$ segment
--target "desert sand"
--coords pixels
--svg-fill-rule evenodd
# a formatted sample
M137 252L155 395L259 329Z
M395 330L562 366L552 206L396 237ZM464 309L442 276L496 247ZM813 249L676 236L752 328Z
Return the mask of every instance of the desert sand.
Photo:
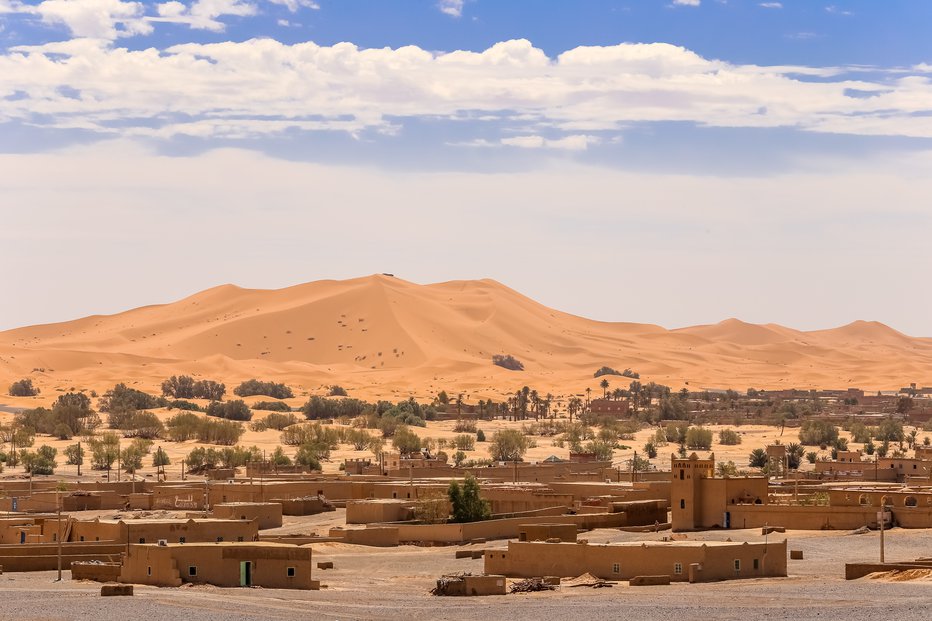
M139 308L111 316L93 316L63 323L32 326L0 332L0 387L28 376L47 394L74 388L102 392L121 380L152 393L170 375L184 373L225 382L229 388L251 377L285 382L303 396L337 383L360 398L405 398L411 395L429 402L441 389L465 395L466 399L500 398L526 384L559 397L582 393L588 387L600 394L593 372L603 365L640 372L642 382L653 381L679 388L833 388L896 389L910 382L932 383L932 338L910 337L879 323L859 321L836 329L804 332L775 325L753 325L732 318L717 324L671 330L648 324L597 322L548 308L492 280L457 281L420 286L394 277L378 275L343 281L318 281L277 290L249 290L226 284L173 303ZM524 363L525 371L510 371L492 365L492 354L511 354ZM630 379L609 378L614 387L626 387Z

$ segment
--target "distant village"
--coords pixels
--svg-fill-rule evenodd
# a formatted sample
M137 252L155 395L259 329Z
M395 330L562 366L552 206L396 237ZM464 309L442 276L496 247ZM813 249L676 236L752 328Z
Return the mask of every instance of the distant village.
M118 384L96 404L107 424L81 392L59 396L51 408L19 409L2 428L4 474L0 484L0 564L4 573L47 571L68 572L71 579L101 582L103 595L132 595L131 584L173 588L184 584L314 590L322 588L335 561L317 554L323 543L373 548L450 546L451 559L481 560L482 572L449 572L427 586L437 595L495 595L559 588L562 581L626 582L632 586L785 577L804 555L793 547L792 531L882 532L886 529L932 529L932 447L926 434L932 415L932 388L911 385L896 391L873 393L860 390L671 390L633 380L620 391L603 379L601 396L588 391L562 400L524 388L500 403L439 395L429 406L409 402L366 404L339 393L310 399L299 411L285 405L263 411L239 401L222 401L222 385L200 387L217 393L204 408L185 378L171 378L160 398ZM238 436L214 449L196 448L174 467L156 441L209 440L196 425L214 421L277 430L295 457L237 447ZM790 431L786 440L747 449L747 463L717 460L716 451L739 443L741 425L771 424ZM928 559L885 559L881 556L846 565L846 578L855 579L873 572L932 568ZM683 533L759 529L765 540L696 541ZM234 392L241 397L269 396L277 403L294 396L281 385L254 381ZM335 472L324 472L320 462L344 443L369 452L369 457L345 457ZM569 451L535 461L524 457L536 434ZM458 435L451 441L424 440L410 429L448 424ZM646 428L651 438L627 460L614 459L618 446ZM590 543L587 533L639 532L644 540L618 543ZM35 448L43 435L74 443L64 450L66 465L58 466L58 451L46 444ZM480 425L495 418L503 423L486 438ZM479 445L487 445L488 459L464 458ZM167 418L147 413L168 408ZM11 393L34 386L11 385Z

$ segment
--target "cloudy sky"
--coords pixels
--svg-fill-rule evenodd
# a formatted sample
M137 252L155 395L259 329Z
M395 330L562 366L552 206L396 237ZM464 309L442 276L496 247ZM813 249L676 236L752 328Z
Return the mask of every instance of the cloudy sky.
M536 0L196 0L153 2L114 0L0 1L0 329L168 301L223 282L268 289L311 280L388 272L421 283L463 278L494 278L550 306L601 320L654 322L671 328L732 317L814 330L860 319L880 320L910 334L932 337L932 36L932 1L589 0L577 3Z

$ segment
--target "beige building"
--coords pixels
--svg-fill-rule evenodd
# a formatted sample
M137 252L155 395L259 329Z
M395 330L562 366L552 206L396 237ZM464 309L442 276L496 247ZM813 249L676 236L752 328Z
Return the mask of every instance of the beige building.
M578 543L509 542L507 550L486 550L484 570L486 574L500 574L511 577L557 576L562 577L575 577L587 573L608 580L629 580L638 576L669 576L671 581L699 582L743 578L782 577L787 575L787 542L783 540L767 543L697 542L659 542L597 545Z
M209 584L224 587L249 586L284 589L318 589L320 583L312 579L312 552L311 547L262 542L244 543L223 543L206 544L130 545L128 557L124 558L120 578L120 582L161 586L179 586L184 583Z

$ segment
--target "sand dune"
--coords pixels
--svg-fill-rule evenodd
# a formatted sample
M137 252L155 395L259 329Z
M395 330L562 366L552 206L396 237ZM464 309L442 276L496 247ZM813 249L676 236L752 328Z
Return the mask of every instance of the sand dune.
M473 397L501 395L526 384L559 395L578 393L599 383L591 375L601 365L638 370L643 378L675 386L748 388L811 387L893 389L912 381L932 385L932 339L910 337L879 323L859 321L836 329L805 332L771 324L755 326L732 318L717 324L670 330L647 324L598 322L550 309L494 281L457 281L421 286L385 275L342 281L319 281L277 290L250 290L224 284L170 304L145 307L110 316L94 316L63 323L26 327L0 333L0 386L20 377L31 377L44 390L79 388L102 390L121 380L154 389L168 374L189 373L234 384L251 377L284 381L306 393L337 382L360 397L429 396L442 389L464 392ZM512 354L526 365L523 372L507 371L491 364L492 354ZM609 378L613 386L627 386L626 378Z

